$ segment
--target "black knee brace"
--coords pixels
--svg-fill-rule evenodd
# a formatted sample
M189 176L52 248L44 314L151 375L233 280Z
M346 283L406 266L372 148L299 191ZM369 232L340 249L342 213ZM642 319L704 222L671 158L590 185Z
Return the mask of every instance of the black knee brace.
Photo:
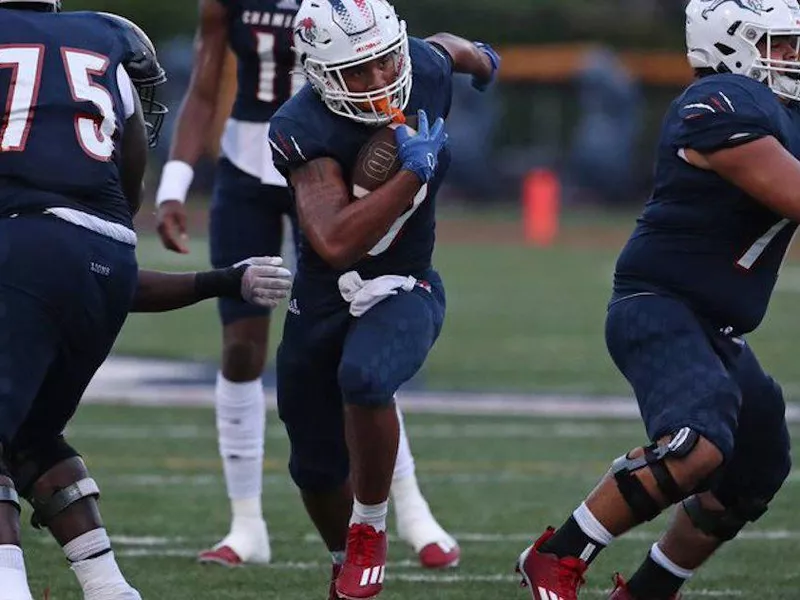
M611 470L620 492L636 517L642 521L651 521L664 509L649 493L634 472L646 467L650 469L662 494L672 504L679 502L685 498L689 492L683 492L664 463L666 458L682 458L688 455L696 445L700 436L690 428L684 427L676 433L668 444L660 445L655 443L643 448L644 454L637 458L629 458L627 454L616 459L612 465Z
M34 511L30 523L37 529L47 525L52 519L71 505L86 497L99 497L99 488L94 480L87 477L68 485L45 498L35 495L33 490L35 482L51 469L60 463L79 456L78 452L66 442L62 435L55 438L37 443L36 447L16 449L9 455L9 468L22 496L29 502Z
M6 485L0 485L0 503L10 504L15 507L17 511L21 511L18 493L14 487ZM0 476L4 476L13 480L13 479L3 460L3 447L0 443Z
M56 465L68 459L80 456L78 452L66 442L63 436L47 439L48 440L37 441L36 445L19 448L12 446L7 449L6 460L13 479L21 495L26 498L30 495L33 485L39 478Z
M712 510L702 506L699 496L695 495L684 500L682 505L694 526L701 531L709 535L724 541L732 540L748 522L757 521L767 510L767 503L758 499L738 499L735 504L727 507L723 510Z

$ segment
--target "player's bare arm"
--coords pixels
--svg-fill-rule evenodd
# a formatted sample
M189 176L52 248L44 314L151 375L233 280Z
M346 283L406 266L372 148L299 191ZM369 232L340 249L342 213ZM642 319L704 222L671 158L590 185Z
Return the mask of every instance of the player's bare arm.
M256 305L273 308L287 295L291 287L291 272L282 267L282 259L278 257L253 257L231 267L201 272L179 273L170 273L146 270L139 270L137 285L132 307L130 312L164 312L185 307L210 298L223 297L242 299Z
M344 269L358 261L386 234L393 222L409 208L422 185L420 179L411 171L401 170L384 185L360 199L352 201L340 166L333 158L318 158L291 172L291 180L294 190L300 224L307 238L317 253L334 268Z
M184 197L193 176L192 168L205 150L206 138L217 109L219 85L222 75L228 43L227 10L218 0L200 0L200 20L194 43L194 64L188 91L178 114L169 160L162 175L162 185L169 184L183 189ZM164 191L162 186L158 200L158 232L166 249L181 253L188 253L186 242L186 214L182 198Z
M205 150L206 136L214 118L217 107L220 80L222 76L228 42L227 9L216 0L200 0L200 19L194 42L194 63L188 90L177 117L176 130L170 151L170 160L181 160L191 165L195 164Z
M473 42L452 34L442 32L426 38L428 42L438 45L448 53L453 62L453 70L458 73L472 74L474 78L473 85L481 90L485 89L484 82L487 86L492 79L499 65L500 58L490 46Z
M796 222L800 220L800 164L772 135L742 145L705 154L690 149L685 151L687 160L695 166L713 171L777 213Z

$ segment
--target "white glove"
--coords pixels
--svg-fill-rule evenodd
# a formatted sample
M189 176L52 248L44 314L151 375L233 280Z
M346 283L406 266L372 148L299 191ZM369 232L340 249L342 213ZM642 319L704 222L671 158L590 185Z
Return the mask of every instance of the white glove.
M288 269L281 267L283 261L281 257L252 257L236 263L235 267L247 265L241 281L241 295L244 300L252 304L268 308L275 308L281 300L287 297L292 285L292 274Z

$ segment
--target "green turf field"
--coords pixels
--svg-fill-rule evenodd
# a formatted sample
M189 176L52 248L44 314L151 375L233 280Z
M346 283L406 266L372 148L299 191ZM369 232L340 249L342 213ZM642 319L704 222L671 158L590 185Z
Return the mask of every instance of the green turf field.
M103 492L101 506L124 571L147 600L194 600L243 599L318 600L325 598L329 568L325 551L312 530L286 472L287 441L275 414L270 414L265 475L265 508L273 538L273 566L232 570L195 565L193 553L226 532L228 516L216 446L213 411L205 409L169 409L84 406L69 430L71 441L81 449ZM517 589L511 566L529 537L549 523L558 524L619 453L642 442L640 427L633 422L489 417L410 415L407 419L422 486L442 523L462 539L463 561L460 568L442 574L419 570L410 551L400 543L391 544L385 599L530 600L530 594ZM796 507L800 501L797 475L793 475L767 515L708 564L691 584L687 598L747 598L795 600L800 596L800 570L797 566L800 538ZM46 586L51 588L51 600L79 600L80 593L59 548L44 534L25 527L23 536L34 598L42 598ZM630 575L651 542L659 522L615 543L593 566L585 598L602 598L614 569Z
M513 214L450 215L446 235L441 236L435 259L448 289L448 312L444 330L423 372L426 385L437 389L546 391L570 393L628 393L628 388L607 356L603 338L603 322L614 261L635 216L630 214L580 212L567 215L562 241L548 250L523 246L496 225L511 222L510 232L514 235ZM219 329L212 301L204 305L165 315L131 315L117 346L117 352L217 360ZM751 341L763 363L783 382L788 398L800 399L800 371L796 358L800 345L800 319L796 319L800 295L800 263L796 255L787 262L767 320ZM194 238L192 254L185 258L163 251L155 239L143 234L139 252L141 264L175 270L205 267L207 259L206 240ZM272 337L273 346L278 340L283 313L278 311Z

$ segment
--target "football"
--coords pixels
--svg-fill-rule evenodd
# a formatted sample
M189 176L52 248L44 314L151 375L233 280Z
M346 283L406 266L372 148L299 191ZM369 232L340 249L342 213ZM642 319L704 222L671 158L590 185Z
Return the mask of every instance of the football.
M392 123L377 130L362 147L357 156L351 177L352 189L352 197L360 198L377 189L397 173L401 166L397 154L397 147L395 141L395 130L400 124ZM416 117L409 117L405 124L415 130L416 122Z

